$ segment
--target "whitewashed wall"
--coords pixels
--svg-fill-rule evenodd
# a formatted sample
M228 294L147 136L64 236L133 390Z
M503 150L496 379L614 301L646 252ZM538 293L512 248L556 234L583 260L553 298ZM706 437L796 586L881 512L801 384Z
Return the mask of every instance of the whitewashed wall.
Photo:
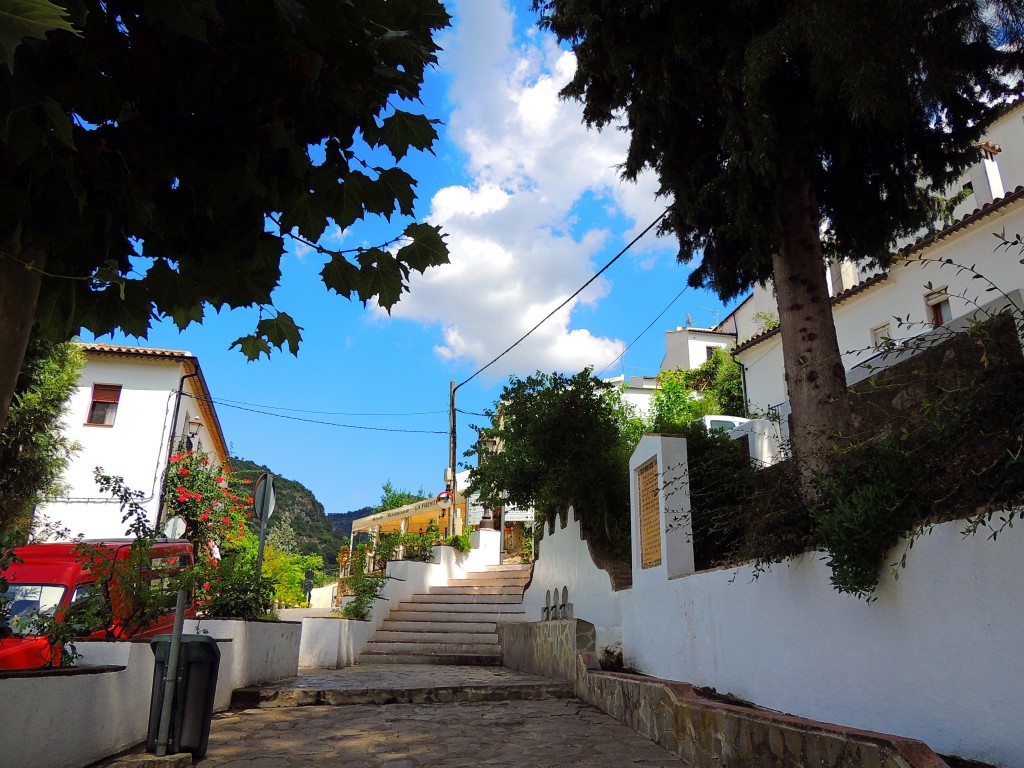
M142 502L149 515L150 522L155 522L163 473L167 462L170 435L183 435L187 419L201 414L193 396L199 391L194 379L186 379L176 424L172 430L171 422L184 365L179 361L148 357L136 359L88 355L64 422L66 435L81 446L62 478L69 487L66 495L40 507L39 513L51 521L68 528L72 536L82 534L87 538L123 537L126 531L119 504L100 492L93 475L95 467L102 467L107 474L121 476L128 487L144 494ZM94 383L122 386L113 426L87 425ZM225 458L216 453L209 426L204 424L197 437L206 452L213 452L212 459L221 463Z
M989 285L967 273L958 273L951 265L941 265L935 261L951 259L955 264L976 265L977 270L1008 295L1024 287L1024 273L1017 250L993 250L996 243L993 233L1005 230L1007 234L1024 233L1024 201L1017 201L1002 211L929 248L919 255L928 258L927 262L910 261L892 269L885 281L835 306L833 311L839 346L847 371L875 354L871 348L871 329L889 321L892 339L904 339L928 331L926 295L930 290L924 286L930 282L934 288L948 287L951 314L954 319L977 312L977 304L992 301L998 294L984 291ZM787 400L780 336L775 336L738 354L746 370L746 391L751 407L760 411ZM894 317L906 318L909 313L910 326L900 327ZM964 300L955 295L966 295Z
M523 607L528 621L540 621L545 603L546 595L567 586L569 601L573 607L573 618L584 619L599 628L621 628L621 614L620 600L623 592L613 592L610 575L594 564L586 542L582 540L579 523L570 507L565 529L556 521L554 534L545 526L543 538L540 543L538 557L534 565L532 580L523 597ZM599 629L599 636L605 630Z
M1016 649L1024 632L1024 594L1020 582L1020 565L1024 560L1024 531L1010 530L995 541L960 536L961 523L943 523L916 541L898 581L886 573L872 604L835 592L829 581L829 571L819 553L804 555L754 580L751 566L699 573L671 581L635 580L631 596L623 603L625 663L650 675L715 687L771 708L824 721L921 739L935 750L1012 768L1024 767L1024 744L1019 727L1024 717L1024 656ZM903 549L896 548L887 559L898 560Z
M63 477L70 488L66 497L43 506L40 511L51 520L69 528L72 535L83 534L88 538L119 537L126 533L119 504L102 495L93 478L94 469L99 466L108 474L122 476L129 487L144 493L143 503L154 520L158 502L161 477L166 458L166 442L182 365L176 361L142 361L89 357L84 367L65 420L65 434L82 446ZM92 400L93 383L119 384L122 388L113 426L95 426L86 424Z
M190 634L205 634L215 639L231 641L218 643L221 655L214 709L220 711L229 707L232 690L241 687L296 676L298 668L302 625L297 622L256 622L222 619L187 619L183 631Z
M144 643L81 642L82 664L121 666L120 671L95 671L70 675L48 674L26 677L0 678L0 710L3 716L0 731L0 764L20 768L80 768L138 743L146 739L154 662L150 647Z

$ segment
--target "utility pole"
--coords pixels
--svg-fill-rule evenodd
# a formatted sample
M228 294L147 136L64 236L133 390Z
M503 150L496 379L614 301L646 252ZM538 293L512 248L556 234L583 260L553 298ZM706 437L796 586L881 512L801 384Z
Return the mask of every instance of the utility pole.
M449 464L451 475L452 508L449 514L449 537L455 535L455 517L457 513L456 463L457 444L456 439L456 384L453 379L450 383L450 427Z

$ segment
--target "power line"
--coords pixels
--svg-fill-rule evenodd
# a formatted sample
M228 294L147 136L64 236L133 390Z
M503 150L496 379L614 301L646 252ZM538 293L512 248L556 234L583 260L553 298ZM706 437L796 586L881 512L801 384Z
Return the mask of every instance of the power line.
M241 401L217 398L218 403L246 406L256 408L322 415L361 416L375 416L400 417L426 415L434 415L447 413L447 410L439 410L415 412L383 412L379 413L367 412L363 413L355 412L335 412L292 408L281 406L252 403Z
M202 400L222 406L282 419L333 427L383 432L415 434L428 434L447 435L449 431L437 430L423 430L392 428L348 424L312 419L260 410L230 403L213 398L205 398L197 397L188 393L182 393L196 400Z
M468 378L454 387L455 390L468 383L507 354L540 327L544 323L576 297L609 268L636 243L662 220L670 212L667 207L659 216L621 250L605 265L577 290L510 346L489 362L474 373Z
M617 361L622 358L629 349L653 327L653 326L675 303L683 294L688 289L689 285L684 285L683 289L679 292L636 338L627 345L624 350L596 375L599 376L610 368Z

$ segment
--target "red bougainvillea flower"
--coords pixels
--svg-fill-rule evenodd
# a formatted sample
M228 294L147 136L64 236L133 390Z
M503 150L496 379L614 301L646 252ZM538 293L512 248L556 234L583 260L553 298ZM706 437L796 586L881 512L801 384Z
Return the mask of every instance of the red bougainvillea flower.
M179 495L183 495L186 493L186 489L182 486L178 485L180 486L177 486L176 491Z
M203 589L207 591L211 590L211 585L208 581L203 584Z
M231 498L232 501L238 501L239 499L240 498L236 495L232 495Z
M170 458L170 463L176 463L181 460L182 456L180 453L179 453L172 455Z
M244 484L250 484L252 483L252 479L248 478L244 478L240 481Z
M223 477L219 475L215 478L215 482L219 484L223 483Z
M205 521L209 520L209 512L205 512L200 515L200 520Z
M231 521L230 517L224 516L221 520L222 523L230 523Z
M192 498L193 498L198 501L201 501L202 497L203 496L199 493L197 492L192 494Z
M189 475L189 471L187 467L181 466L183 467L179 467L178 471L180 475L185 476Z
M247 518L251 518L253 517L253 513L252 512L248 512L250 513L247 513Z

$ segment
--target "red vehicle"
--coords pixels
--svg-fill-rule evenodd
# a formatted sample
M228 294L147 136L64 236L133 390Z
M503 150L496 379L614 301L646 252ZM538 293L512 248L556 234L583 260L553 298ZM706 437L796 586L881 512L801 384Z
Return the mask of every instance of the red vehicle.
M117 582L125 580L133 540L122 539L84 542L97 557L90 566L89 558L81 558L79 542L34 544L16 548L13 553L23 562L14 564L0 574L8 582L6 592L0 592L0 669L24 669L45 666L50 662L50 650L45 638L31 634L36 615L61 615L79 601L100 599L111 601L110 614L114 618L109 626L82 626L77 634L83 638L126 637L146 637L170 632L173 624L173 594L168 595L168 610L138 630L124 624L130 621L130 606L125 605ZM193 545L185 539L155 542L141 576L153 588L171 591L174 576L193 565ZM97 572L109 573L108 583L103 595L97 587ZM190 604L185 615L195 616L194 606Z

